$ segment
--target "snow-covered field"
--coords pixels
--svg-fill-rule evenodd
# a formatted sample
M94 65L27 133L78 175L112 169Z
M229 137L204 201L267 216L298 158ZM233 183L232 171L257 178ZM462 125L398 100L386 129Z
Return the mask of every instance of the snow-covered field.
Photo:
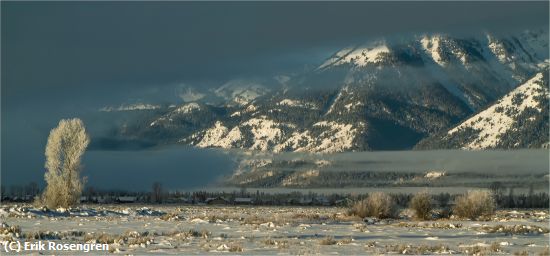
M90 205L70 210L60 209L53 211L26 206L4 205L0 211L2 222L1 241L52 241L58 243L108 243L110 252L124 254L253 254L257 255L276 254L338 254L347 255L370 254L510 254L526 252L531 255L548 252L549 235L548 230L550 216L547 210L533 210L499 211L491 221L474 221L450 219L431 221L416 221L409 217L408 210L403 210L399 219L381 221L370 219L366 222L356 217L346 216L346 208L328 207L262 207L240 206L206 206L108 205L104 206ZM3 245L0 252L5 253Z

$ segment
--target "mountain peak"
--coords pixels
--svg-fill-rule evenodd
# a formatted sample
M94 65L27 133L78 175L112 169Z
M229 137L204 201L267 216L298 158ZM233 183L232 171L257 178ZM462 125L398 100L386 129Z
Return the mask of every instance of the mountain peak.
M389 48L384 42L380 41L365 45L354 47L348 47L341 50L336 53L321 65L317 69L322 69L326 68L330 66L337 66L345 64L351 64L356 66L363 67L369 64L374 63L378 63L383 55L390 52Z

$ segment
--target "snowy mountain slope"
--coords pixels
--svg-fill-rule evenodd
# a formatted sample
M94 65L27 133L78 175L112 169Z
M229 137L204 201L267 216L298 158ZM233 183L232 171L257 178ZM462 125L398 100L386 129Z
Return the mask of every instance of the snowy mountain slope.
M338 52L332 57L323 63L318 69L323 69L332 66L336 66L346 64L352 64L361 67L365 66L370 63L376 63L380 62L383 55L390 52L389 48L382 42L377 42L373 44L368 46L367 45L351 48L346 48Z
M315 123L312 128L316 131L311 131L308 129L299 129L293 124L276 122L267 118L265 115L258 118L252 118L240 124L230 128L218 121L212 127L194 134L188 138L184 138L179 142L188 143L200 147L241 148L253 150L280 152L286 151L307 152L319 152L328 153L341 152L354 149L356 148L353 142L360 130L362 123L357 125L336 123L337 122L321 122Z
M160 143L180 143L203 147L237 148L251 150L280 152L284 151L333 153L346 151L411 149L423 139L447 131L463 122L468 117L486 108L543 70L548 66L548 33L544 31L527 32L514 35L495 35L487 34L465 38L442 34L429 34L407 37L397 40L376 40L362 45L345 48L330 56L316 68L290 76L278 77L275 86L266 86L262 83L244 80L233 80L207 92L187 88L182 95L187 100L184 104L171 108L162 109L163 113L151 119L140 120L121 129L121 137L142 138ZM499 142L478 142L480 148L486 145L493 148L525 147L535 145L528 129L518 129L525 140L516 145ZM522 118L532 112L532 107L525 107L518 115L508 117L515 120L512 126L518 126ZM509 127L500 137L509 136L514 129ZM448 147L463 147L460 141L456 142Z
M441 135L424 141L419 144L419 148L436 148L440 147L447 148L477 149L539 147L548 142L548 111L549 105L548 72L541 72L503 97L494 104Z
M150 104L144 103L136 103L138 104L121 105L117 107L107 106L103 107L98 111L106 112L127 111L131 111L150 110L154 110L159 109L162 107L159 105Z
M243 80L234 80L226 83L217 89L213 90L214 94L224 99L229 102L235 103L241 105L245 105L255 99L268 93L270 90L262 84L255 82Z
M408 77L398 69L409 67L417 68L414 72L423 75L422 81L417 83L438 83L473 110L479 109L503 95L516 85L524 81L540 69L538 65L548 59L548 31L539 31L533 32L527 31L516 35L504 36L498 36L487 34L463 38L442 34L426 34L414 37L409 37L390 42L376 41L368 46L349 47L337 52L317 69L318 73L333 73L342 72L340 80L347 84L391 86L391 83L381 81L379 73L395 71L395 76L401 77L399 84L405 80L410 84L416 84L415 77Z

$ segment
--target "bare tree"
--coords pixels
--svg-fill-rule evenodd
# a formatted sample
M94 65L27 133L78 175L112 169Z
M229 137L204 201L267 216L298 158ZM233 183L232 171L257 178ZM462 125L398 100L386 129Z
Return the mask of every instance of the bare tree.
M158 203L162 203L163 191L162 184L158 182L154 182L153 184L152 191L152 198L153 202Z
M41 197L41 203L46 205L51 208L62 207L69 207L78 203L83 187L84 180L80 179L81 163L81 158L89 142L89 137L85 130L83 123L79 118L72 119L64 119L60 121L57 127L51 130L45 150L46 160L45 167L47 170L45 174L45 178L47 185Z
M36 196L39 192L38 186L36 182L30 182L25 188L25 194L26 196L30 196L32 197Z

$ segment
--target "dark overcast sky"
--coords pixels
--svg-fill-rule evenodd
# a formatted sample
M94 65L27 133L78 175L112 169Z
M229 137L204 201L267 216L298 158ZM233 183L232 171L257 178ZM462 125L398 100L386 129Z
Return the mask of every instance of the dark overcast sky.
M221 84L229 79L270 76L303 68L306 64L317 64L338 48L380 36L392 36L410 33L440 32L447 33L473 33L481 31L503 32L548 26L548 2L298 2L46 2L9 2L1 1L1 34L2 164L3 171L26 164L28 168L41 168L43 159L42 150L49 130L62 118L80 115L82 111L108 104L120 104L144 91L161 91L182 82L193 85Z
M100 94L131 90L138 87L161 86L183 81L191 82L205 80L221 81L242 76L262 76L293 69L318 60L330 48L376 36L415 32L469 32L482 30L507 31L548 25L548 2L352 2L342 3L320 2L240 2L236 3L218 2L22 2L2 2L2 92L7 98L2 104L27 104L29 97L56 97L76 94L84 90Z

